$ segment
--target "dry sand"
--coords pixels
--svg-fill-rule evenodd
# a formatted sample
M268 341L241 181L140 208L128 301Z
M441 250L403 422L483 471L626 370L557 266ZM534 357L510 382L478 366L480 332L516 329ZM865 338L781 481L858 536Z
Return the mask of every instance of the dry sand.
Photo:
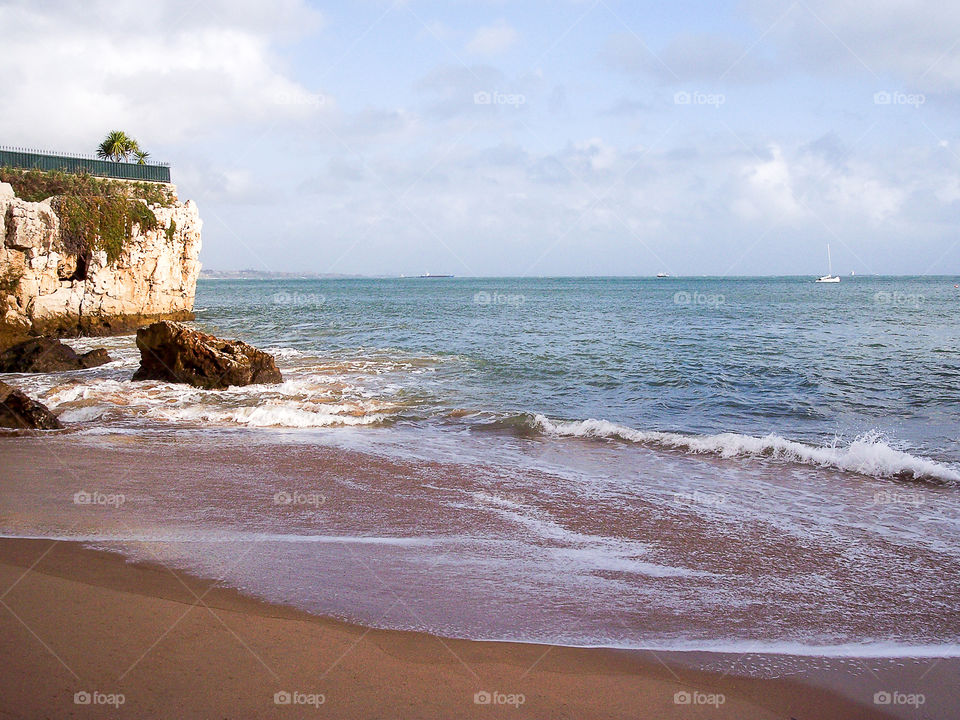
M21 718L115 717L144 718L654 718L885 718L875 707L857 704L829 690L788 680L762 680L693 670L668 654L453 640L412 632L372 630L263 603L232 590L156 566L127 563L122 557L66 542L0 539L0 640L4 668L0 678L0 716ZM676 693L699 693L700 704L676 704ZM296 693L297 704L277 705L275 693ZM476 693L497 693L494 704L477 704ZM75 703L76 693L91 693L88 705ZM722 704L701 704L714 695Z

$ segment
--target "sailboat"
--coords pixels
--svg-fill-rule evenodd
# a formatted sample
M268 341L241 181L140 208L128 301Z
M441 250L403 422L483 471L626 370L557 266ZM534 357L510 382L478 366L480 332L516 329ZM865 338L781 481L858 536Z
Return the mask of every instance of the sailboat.
M819 277L815 282L818 283L840 283L840 277L832 275L832 262L829 243L827 246L828 262L828 275Z

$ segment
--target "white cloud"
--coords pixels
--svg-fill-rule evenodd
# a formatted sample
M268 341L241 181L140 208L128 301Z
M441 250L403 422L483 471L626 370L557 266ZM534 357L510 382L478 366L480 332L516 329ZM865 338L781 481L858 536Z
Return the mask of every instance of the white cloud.
M377 273L448 270L457 274L635 272L665 269L653 252L689 271L722 272L758 237L768 237L736 270L796 272L828 229L866 256L887 241L888 268L920 270L917 248L941 242L930 263L952 242L960 208L952 117L935 98L916 109L873 106L871 93L880 89L911 91L909 77L944 55L925 78L931 86L960 88L960 46L944 54L960 31L951 11L920 4L922 19L911 22L903 2L884 0L869 10L844 0L835 7L813 0L808 3L876 72L897 72L878 87L843 45L799 3L765 36L778 11L753 3L756 33L656 36L654 49L684 82L675 89L711 91L709 80L734 65L726 79L737 84L722 111L677 106L671 101L674 77L615 21L599 30L584 24L584 35L538 61L535 71L500 56L520 40L506 20L489 24L469 38L470 66L453 63L447 48L470 37L437 23L426 29L399 11L415 30L403 38L389 22L374 26L352 50L296 41L321 22L306 0L279 0L270 6L251 0L69 2L0 2L0 26L18 28L4 37L0 68L5 80L0 142L68 150L92 149L106 131L118 126L133 134L160 160L171 160L181 193L200 202L206 225L204 262L213 268L258 265L258 257L238 258L239 238L278 267ZM369 26L370 3L337 13L338 33ZM606 61L644 81L631 89L592 59L606 45ZM330 82L344 95L343 108L309 80L331 65ZM524 26L526 36L541 46L536 28ZM826 81L790 78L794 70ZM939 147L931 131L950 139ZM783 82L761 83L782 72Z
M796 197L790 168L779 146L773 145L769 148L771 157L767 160L759 160L748 165L742 172L743 183L741 196L735 201L734 208L741 217L748 220L754 220L765 216L772 219L793 219L803 214L802 208Z
M467 44L466 50L471 53L481 55L495 55L503 52L513 46L519 38L517 31L511 26L502 20L492 25L479 28Z
M593 171L604 171L612 169L619 158L616 148L605 143L599 138L592 138L586 141L574 143L575 157L581 163L585 163L588 168Z
M0 133L8 143L74 150L79 143L87 147L109 129L124 128L148 147L159 139L168 142L238 124L296 120L330 107L332 101L290 79L274 55L272 44L320 21L301 0L285 0L268 12L253 2L200 4L170 0L143 5L131 2L37 5L22 3L0 6L0 27L18 29L6 35L0 59L0 72L5 77L4 104L17 111L0 113ZM110 16L109 25L99 21Z
M892 179L883 177L883 168L859 160L841 166L833 164L822 156L799 150L786 157L780 145L771 145L769 158L750 163L743 170L740 194L733 205L735 211L743 220L775 222L808 220L825 224L830 227L875 226L897 218L915 181L907 178Z

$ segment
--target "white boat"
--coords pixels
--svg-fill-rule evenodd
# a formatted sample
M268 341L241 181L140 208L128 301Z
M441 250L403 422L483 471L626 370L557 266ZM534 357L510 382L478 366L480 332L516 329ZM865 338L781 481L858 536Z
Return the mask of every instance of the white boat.
M657 278L666 278L670 276L666 273L662 272L658 272L656 275Z
M815 282L818 283L840 283L840 277L832 275L832 262L829 243L827 246L828 262L828 275L819 277Z

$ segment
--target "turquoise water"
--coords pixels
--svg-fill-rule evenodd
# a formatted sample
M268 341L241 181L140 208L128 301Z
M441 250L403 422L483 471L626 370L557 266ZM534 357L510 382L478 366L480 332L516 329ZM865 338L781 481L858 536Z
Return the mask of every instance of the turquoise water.
M850 278L837 285L814 284L809 278L536 279L398 279L394 280L202 281L197 292L198 322L216 333L239 336L258 344L347 359L394 352L439 358L431 372L400 380L411 405L399 415L406 418L436 417L451 409L482 410L501 418L536 412L560 420L601 419L634 429L710 434L731 432L760 437L769 433L815 445L847 443L866 433L878 433L898 448L945 461L960 461L960 292L957 278Z

